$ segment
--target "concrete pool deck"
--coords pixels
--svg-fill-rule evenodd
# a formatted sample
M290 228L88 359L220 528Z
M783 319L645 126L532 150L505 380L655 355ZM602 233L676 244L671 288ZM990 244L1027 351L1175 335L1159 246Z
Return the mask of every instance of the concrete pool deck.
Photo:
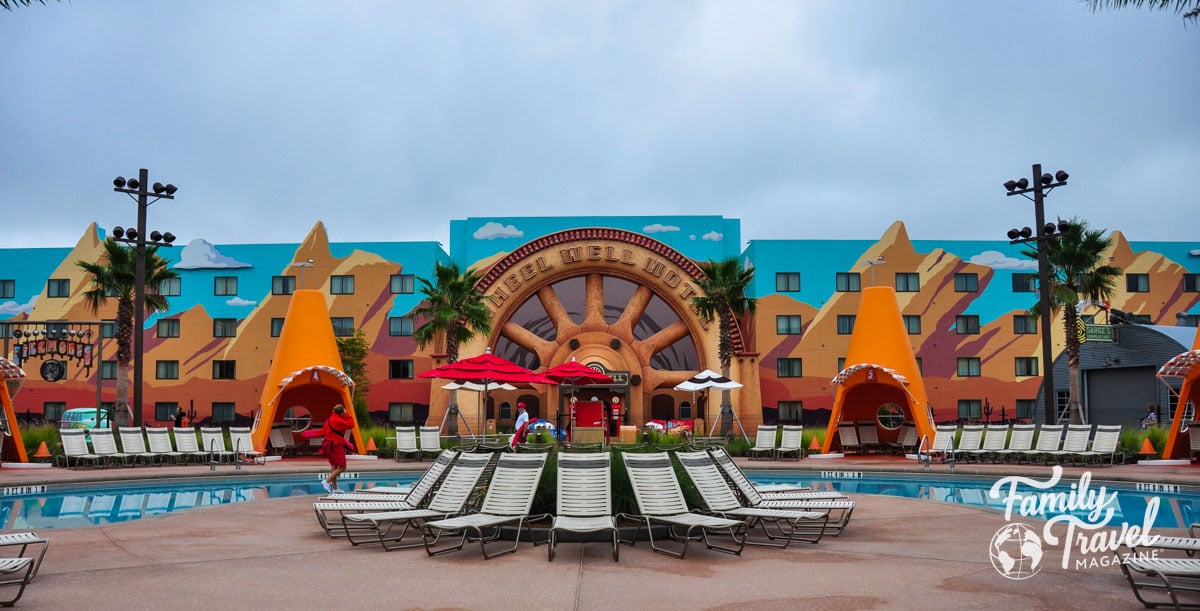
M615 564L603 543L562 544L553 563L547 562L545 546L523 545L517 553L484 562L476 547L431 559L420 549L387 552L327 538L317 526L311 507L314 497L291 497L196 509L109 525L41 531L52 542L39 576L16 605L26 608L52 607L191 609L235 606L239 608L348 608L465 609L754 608L758 609L943 608L1016 608L1107 609L1140 608L1119 569L1107 562L1112 555L1092 554L1098 564L1075 569L1081 551L1072 548L1069 569L1062 569L1063 546L1046 546L1041 572L1024 581L1007 580L993 568L987 551L993 534L1006 523L1002 514L984 509L919 500L859 494L849 529L839 537L826 537L819 545L795 544L785 550L749 546L741 557L692 546L683 561L651 552L645 543L621 548L621 561ZM0 468L0 487L50 483L213 475L206 465L87 470ZM784 468L824 471L921 471L910 460L867 457L824 460L738 462L750 469ZM1128 465L1092 470L1095 479L1200 485L1200 468ZM320 458L291 458L262 465L244 465L241 474L321 472L327 468ZM1019 472L1044 481L1047 467L962 464L955 472L994 476ZM424 469L429 463L378 461L352 461L351 470ZM224 464L215 474L235 475L234 467ZM1067 477L1078 477L1084 469L1067 467ZM949 467L936 463L929 472L946 473Z

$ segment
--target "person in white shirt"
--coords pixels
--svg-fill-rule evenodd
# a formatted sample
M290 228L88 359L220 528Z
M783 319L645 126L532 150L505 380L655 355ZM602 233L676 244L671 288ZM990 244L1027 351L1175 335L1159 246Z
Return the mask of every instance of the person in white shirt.
M526 405L522 402L517 402L517 410L518 414L515 423L515 430L520 434L523 426L527 424L529 420L529 416L526 410Z
M1144 428L1157 425L1158 421L1156 410L1154 405L1148 405L1147 414L1141 421L1141 427Z

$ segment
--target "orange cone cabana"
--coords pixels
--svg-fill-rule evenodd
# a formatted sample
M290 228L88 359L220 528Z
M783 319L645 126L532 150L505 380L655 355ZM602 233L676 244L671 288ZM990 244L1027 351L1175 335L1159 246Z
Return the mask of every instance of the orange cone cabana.
M933 436L933 428L928 412L927 397L914 352L908 338L894 290L890 287L873 286L863 289L845 362L845 367L833 380L836 390L829 423L822 450L827 454L837 437L837 424L842 421L875 421L879 407L892 402L902 408L905 420L913 421L919 435ZM899 431L890 431L880 428L879 437L882 442L896 441Z
M1181 426L1186 422L1188 426L1187 435L1196 435L1200 433L1197 429L1193 428L1195 416L1195 407L1200 401L1200 332L1194 339L1192 349L1174 357L1161 367L1156 376L1165 384L1171 378L1183 378L1178 399L1162 458L1190 458L1188 451L1190 443L1181 438ZM1175 391L1168 384L1169 392Z
M4 357L0 357L0 377L4 383L0 388L0 400L6 425L2 434L9 438L3 441L3 460L18 461L24 463L29 461L17 421L14 407L9 390L12 386L14 394L26 377L25 372L16 364Z
M324 295L320 290L300 289L293 292L260 401L260 415L252 432L252 440L257 451L264 451L273 424L282 420L285 413L293 407L303 407L311 414L314 422L322 422L330 416L335 405L343 404L354 423L353 441L360 454L364 446L352 404L354 382L341 368L342 364Z

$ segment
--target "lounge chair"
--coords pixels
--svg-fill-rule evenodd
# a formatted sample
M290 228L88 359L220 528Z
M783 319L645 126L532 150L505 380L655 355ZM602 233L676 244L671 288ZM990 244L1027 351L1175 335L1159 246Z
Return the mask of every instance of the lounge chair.
M347 537L348 533L344 521L348 516L358 514L397 511L405 511L411 509L405 502L403 498L397 495L395 499L379 501L354 500L348 501L319 501L312 504L320 527L331 538Z
M761 494L780 492L798 492L811 491L809 487L792 484L760 484L751 482L745 474L734 462L726 449L718 446L709 448L708 450L722 469L727 472L727 476L731 479L736 477L742 480ZM843 496L840 492L816 492L823 498L839 498Z
M956 448L955 443L955 438L957 434L957 425L941 425L935 427L934 436L929 443L924 449L927 454L932 457L941 457L944 462L948 456L952 456Z
M114 435L111 429L98 429L90 429L90 435L92 443L93 452L98 455L108 463L118 463L124 466L131 466L132 455L118 450Z
M9 599L0 601L0 606L11 607L20 599L33 576L35 565L33 558L5 558L0 560L0 587L13 586L19 586L16 595Z
M20 546L16 557L25 557L25 553L32 545L39 549L36 558L29 556L34 559L34 565L29 580L31 581L36 577L49 545L49 539L40 536L35 532L27 531L25 532L0 534L0 547Z
M1004 449L994 451L992 454L994 460L1003 460L1007 461L1011 458L1019 459L1031 450L1033 442L1034 432L1037 426L1033 424L1016 424L1011 426L1011 431L1007 445Z
M481 550L485 560L517 551L523 528L531 521L544 516L531 516L530 512L545 465L548 454L539 453L535 454L501 454L489 484L479 512L460 515L443 519L425 522L422 526L423 537L427 554L433 556L461 550L469 538L479 541ZM516 525L512 545L489 553L487 544L499 540L502 529L506 525ZM460 533L458 543L438 548L434 547L443 534Z
M726 453L712 452L714 459L728 477L733 486L741 495L747 506L780 509L829 512L831 521L826 526L826 534L839 535L845 529L856 504L837 491L825 492L811 491L789 492L774 492L764 493L757 490ZM832 512L837 512L836 519Z
M875 421L871 420L863 420L857 422L857 427L859 442L865 452L870 452L871 450L882 451L883 445L880 441L878 435L878 431Z
M176 449L188 457L189 463L193 458L206 461L212 458L210 451L201 449L197 440L196 432L194 427L174 427L173 434Z
M1058 451L1061 446L1064 426L1060 424L1054 425L1048 425L1042 424L1038 432L1036 442L1034 448L1025 454L1029 459L1031 463L1041 457L1045 460L1049 453Z
M803 426L797 425L783 425L779 447L775 449L775 458L781 459L787 456L793 456L799 461L803 455Z
M957 460L968 459L971 453L981 449L984 428L983 425L967 425L962 427L962 431L952 455Z
M1010 428L1008 425L994 424L985 425L983 441L979 448L974 450L963 450L965 457L969 460L975 460L982 462L985 458L992 457L994 462L996 453L1006 448Z
M250 427L229 427L230 440L235 456L235 460L239 459L250 462L265 464L265 460L260 462L259 459L265 456L265 452L255 450L252 439Z
M210 454L210 460L217 462L233 462L235 453L227 448L224 437L224 433L221 427L200 427L202 449Z
M676 456L702 498L709 513L731 519L740 519L746 521L749 530L760 526L769 541L753 541L747 538L745 544L760 545L785 548L793 541L819 542L824 532L829 516L824 512L800 511L747 507L742 504L729 487L716 464L706 451L678 452ZM771 524L778 530L774 534L771 530Z
M404 457L410 456L418 460L420 459L420 450L418 446L416 428L409 426L395 426L396 440L396 446L394 454L394 458L398 462Z
M773 459L775 455L776 438L778 427L774 425L758 425L755 441L755 445L748 450L748 455L750 459L764 456L769 459Z
M278 456L286 456L298 454L298 450L292 430L287 424L277 424L271 427L268 440L269 446Z
M1078 454L1087 450L1092 430L1091 425L1072 425L1068 426L1066 434L1061 449L1044 452L1043 455L1047 464L1052 457L1056 462L1061 463L1070 460L1073 464Z
M78 469L81 464L91 464L94 468L103 460L101 456L92 452L88 446L87 435L85 429L61 429L59 433L64 454L61 457L63 466L70 469L74 462L74 468Z
M837 427L838 435L838 439L843 453L859 452L864 450L860 442L855 423L853 422L839 422Z
M131 456L133 462L143 461L146 464L152 464L161 457L155 453L148 451L146 445L141 427L119 427L118 430L121 441L122 450Z
M920 439L915 424L911 422L905 422L902 427L896 442L888 442L884 445L894 454L903 454L915 452Z
M1114 464L1120 439L1121 425L1097 425L1090 449L1076 453L1076 457L1083 463L1091 462L1100 466L1106 456L1110 467ZM1121 461L1124 464L1124 454L1120 453Z
M426 521L448 518L462 513L484 472L492 460L492 454L463 454L452 466L426 508L416 509L395 509L357 513L343 516L342 525L346 538L354 545L378 543L387 551L422 546L425 542L404 542L404 537L411 529L418 528ZM400 529L399 534L393 534L396 529ZM341 505L354 505L354 503L344 503Z
M1179 593L1200 593L1200 559L1190 558L1154 558L1144 557L1134 554L1122 559L1120 566L1138 601L1148 608L1171 605L1178 609L1186 607L1191 608L1200 607L1200 603L1190 602L1180 602ZM1146 590L1165 589L1171 600L1152 600L1143 596ZM1139 581L1133 573L1153 579L1151 581Z
M611 536L613 561L619 561L619 532L612 510L611 453L595 453L591 454L558 454L556 511L549 531L548 560L553 561L560 533L607 533Z
M630 544L634 546L645 525L652 550L682 559L686 554L689 541L700 538L709 549L740 555L745 545L746 522L690 512L668 454L662 452L641 454L621 453L639 510L639 514L618 514L618 520L625 519L637 522L637 527ZM655 524L665 525L668 538L683 544L680 552L660 546L655 541ZM716 546L709 537L718 533L731 537L735 547Z
M440 428L435 426L422 426L420 429L420 445L418 459L426 455L436 456L440 454L441 450Z
M146 427L145 433L148 446L148 451L158 459L160 466L167 458L178 465L186 455L182 452L176 451L173 448L169 431L166 427Z
M1190 425L1188 430L1189 444L1189 450L1188 455L1189 461L1194 461L1200 452L1200 431L1193 429Z
M415 509L420 507L426 498L459 455L459 451L452 449L443 450L443 452L412 486L390 487L379 486L367 489L362 492L333 494L323 498L322 501L333 502L356 501L379 501L392 502L399 501L407 504L408 508Z

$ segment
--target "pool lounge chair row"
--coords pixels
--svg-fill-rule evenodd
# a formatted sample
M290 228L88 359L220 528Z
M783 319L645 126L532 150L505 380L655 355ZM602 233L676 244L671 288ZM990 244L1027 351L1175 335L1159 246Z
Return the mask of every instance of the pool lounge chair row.
M1121 570L1131 587L1135 598L1146 607L1171 606L1177 609L1186 608L1200 608L1200 560L1200 540L1197 536L1200 524L1194 523L1189 526L1189 537L1158 536L1152 544L1130 545L1127 539L1122 546L1115 551ZM1170 600L1150 598L1154 591L1165 591ZM1187 554L1185 558L1165 556L1179 551ZM1180 600L1183 595L1193 600Z
M682 558L690 541L702 540L709 549L739 554L745 544L785 547L793 541L817 542L826 534L841 534L855 505L839 493L802 491L764 492L756 490L721 448L713 454L704 451L680 452L676 455L704 499L705 512L689 510L668 452L621 454L634 492L639 512L613 515L610 452L558 454L556 513L551 516L530 516L533 500L546 460L547 454L462 454L446 449L408 492L336 494L313 504L319 524L328 536L347 539L352 545L377 544L387 551L423 546L430 557L461 549L469 541L478 541L485 559L515 551L530 521L552 518L546 538L533 544L548 543L550 561L563 533L598 533L612 541L614 561L619 559L619 543L634 545L645 528L652 550ZM478 512L469 509L471 498L494 460L494 470ZM620 541L618 522L636 525L632 539ZM513 542L497 547L502 528L516 528L505 536ZM747 533L761 529L766 540L748 540ZM407 535L420 532L420 541ZM441 543L444 536L452 538L449 544Z
M179 464L194 462L253 462L264 454L253 449L249 427L229 427L231 449L226 443L223 430L219 427L200 427L200 439L197 441L196 430L191 428L145 427L118 427L121 443L119 449L112 429L64 429L59 431L63 454L55 457L56 463L69 469L86 465L94 467L113 466L160 465L168 461Z
M778 459L792 457L798 460L804 456L803 439L803 426L797 425L759 425L754 446L749 449L749 459L759 458ZM775 444L778 437L778 445Z
M946 460L1028 462L1112 465L1119 458L1123 463L1124 455L1117 452L1121 427L1117 425L1040 425L1026 424L1007 425L996 424L992 425L967 425L959 429L954 426L937 426L932 442L922 449L932 456Z

